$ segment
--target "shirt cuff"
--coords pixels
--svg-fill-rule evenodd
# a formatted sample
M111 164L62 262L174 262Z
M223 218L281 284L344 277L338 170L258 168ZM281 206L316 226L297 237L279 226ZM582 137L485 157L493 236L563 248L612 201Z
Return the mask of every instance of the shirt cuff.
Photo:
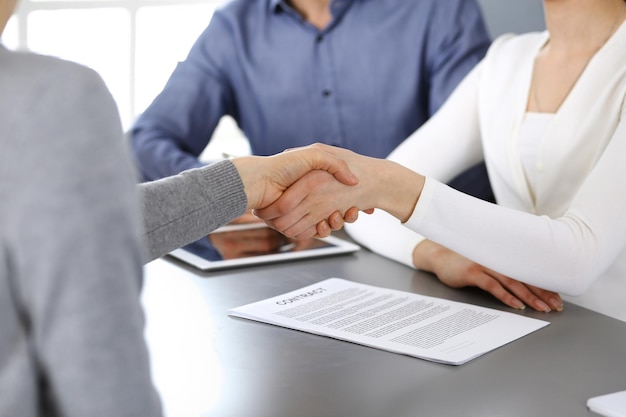
M427 177L426 176L424 185L417 203L410 217L404 224L404 226L414 231L418 232L419 229L434 198L436 189L441 183L434 179Z

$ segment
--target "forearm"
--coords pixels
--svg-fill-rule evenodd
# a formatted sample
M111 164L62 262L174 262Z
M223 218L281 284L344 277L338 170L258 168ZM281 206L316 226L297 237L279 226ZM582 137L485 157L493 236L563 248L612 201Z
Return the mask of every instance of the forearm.
M407 221L411 215L416 204L419 199L425 180L424 176L390 160L367 157L348 151L342 151L338 155L344 158L359 180L359 184L345 189L343 193L341 192L342 184L331 184L339 189L333 192L339 195L333 201L340 205L340 209L344 211L353 206L363 210L374 208L383 209L401 222Z
M368 193L377 198L372 207L380 208L387 213L376 211L371 215L362 215L354 225L346 225L347 231L355 240L379 254L411 267L415 267L413 256L414 249L424 238L402 225L410 216L420 196L424 181L424 177L391 161L374 161L381 166L372 166L372 171L378 175L369 175L375 178L376 187Z
M242 182L236 169L230 161L222 161L206 167L190 170L179 175L152 182L139 185L139 190L144 219L144 230L147 249L146 262L159 257L177 248L201 238L217 228L246 213L247 201Z
M421 175L392 161L377 160L379 167L374 167L376 175L372 176L373 180L372 189L365 192L373 199L371 208L379 208L385 210L403 223L409 219L420 196L424 184L425 178Z
M484 56L490 44L490 39L480 8L475 2L460 1L446 8L436 8L436 12L432 19L433 31L432 41L433 47L428 49L429 68L433 68L429 81L430 89L429 94L431 115L436 113L461 81Z
M227 89L222 81L208 75L202 68L206 64L196 50L186 61L179 64L171 76L165 88L139 117L131 132L131 144L137 161L142 172L147 180L154 180L174 175L186 170L203 166L198 158L209 142L218 123L224 114L230 114L230 101Z
M312 221L317 222L335 212L345 213L353 207L362 210L378 208L386 211L401 221L405 221L411 214L422 189L424 177L394 162L363 156L343 149L331 148L326 151L345 161L350 169L359 180L358 184L348 185L340 183L329 174L321 171L314 171L304 176L286 190L278 201L265 209L256 211L259 216L269 222L272 226L291 237L296 237L310 226Z
M373 214L369 215L365 214L361 214L356 222L352 224L346 224L345 228L350 237L363 246L380 255L410 267L414 268L413 253L414 249L423 239L423 237L402 225L400 221L389 214L381 210L376 210Z
M546 289L571 294L582 293L593 280L601 266L598 262L605 262L608 255L594 246L599 242L584 223L572 216L552 219L547 216L538 216L488 203L463 194L437 182L426 184L421 200L406 225L411 229L477 263L509 277Z
M178 143L169 137L158 136L156 132L152 132L145 130L135 129L132 134L131 142L134 158L140 172L142 181L152 181L171 176L176 175L183 171L204 166L205 164L199 161L196 155L183 151Z

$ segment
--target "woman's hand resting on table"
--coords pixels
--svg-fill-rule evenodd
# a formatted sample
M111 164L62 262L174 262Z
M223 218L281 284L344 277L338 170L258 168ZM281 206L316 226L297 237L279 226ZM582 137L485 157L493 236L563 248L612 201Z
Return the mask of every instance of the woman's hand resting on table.
M413 253L413 262L417 268L434 273L441 282L453 288L460 288L470 286L475 286L491 294L505 304L513 308L522 309L527 305L538 311L546 312L555 311L561 311L563 307L559 294L526 284L498 273L472 261L445 247L431 241L426 240L417 245Z

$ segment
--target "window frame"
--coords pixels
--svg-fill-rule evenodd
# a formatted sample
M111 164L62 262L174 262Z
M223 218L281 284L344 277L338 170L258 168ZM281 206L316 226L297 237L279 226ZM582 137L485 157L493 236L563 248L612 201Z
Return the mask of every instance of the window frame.
M137 17L140 9L149 7L170 6L201 5L212 5L216 7L223 4L226 0L18 0L18 5L12 18L16 20L17 28L17 49L24 50L28 48L28 17L30 13L41 11L68 10L83 10L105 8L119 8L127 11L129 15L130 26L129 43L129 67L127 68L129 80L128 103L129 114L120 115L123 120L131 120L136 117L137 97L137 67L136 63L137 47Z

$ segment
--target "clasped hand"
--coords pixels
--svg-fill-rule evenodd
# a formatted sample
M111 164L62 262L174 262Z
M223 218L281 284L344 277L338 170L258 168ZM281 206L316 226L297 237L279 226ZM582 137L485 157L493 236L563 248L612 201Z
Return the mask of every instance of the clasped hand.
M248 208L253 210L254 214L273 228L290 237L298 239L307 239L313 237L327 237L331 231L340 229L345 222L354 222L358 217L358 208L351 199L356 197L358 193L346 193L360 183L352 169L338 151L339 149L328 145L316 144L306 147L288 150L280 154L268 157L244 157L233 160L242 180L248 200Z
M337 230L343 226L344 222L354 222L358 216L358 211L372 212L374 207L384 209L402 221L406 220L412 211L419 196L420 187L414 186L423 182L423 177L391 161L363 156L347 150L326 145L315 144L310 147L287 151L277 157L304 155L303 151L315 150L320 152L320 157L336 170L321 168L313 163L306 166L315 168L306 172L299 170L297 175L288 175L291 182L281 181L283 187L267 205L257 205L253 213L272 227L289 237L300 239L328 235L331 230ZM344 170L351 172L349 177Z

